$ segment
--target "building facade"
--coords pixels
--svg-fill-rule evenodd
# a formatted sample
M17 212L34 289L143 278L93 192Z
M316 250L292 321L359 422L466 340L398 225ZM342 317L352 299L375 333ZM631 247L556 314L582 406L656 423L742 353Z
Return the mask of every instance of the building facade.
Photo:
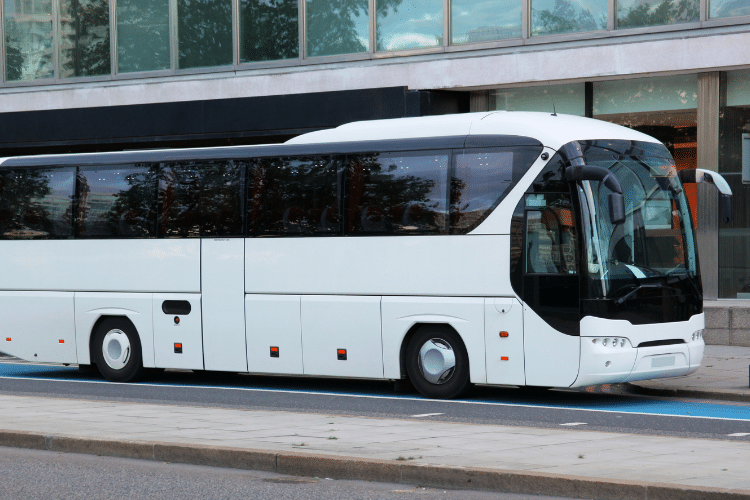
M750 18L750 0L3 0L0 56L0 156L75 151L94 151L272 142L354 120L491 110L533 110L584 115L633 127L659 138L669 147L680 167L716 169L728 180L734 192L734 221L720 224L715 193L701 187L696 208L706 299L750 299L750 197L742 178L742 134L750 132Z

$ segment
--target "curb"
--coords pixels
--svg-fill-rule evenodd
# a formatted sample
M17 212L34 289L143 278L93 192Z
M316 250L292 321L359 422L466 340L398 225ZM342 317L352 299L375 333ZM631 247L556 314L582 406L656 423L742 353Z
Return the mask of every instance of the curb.
M750 402L750 393L746 394L729 389L725 390L720 389L708 390L679 388L675 387L661 387L659 388L632 382L628 382L626 385L630 393L653 396L675 397L695 399L706 399L739 402Z
M97 439L62 435L48 435L32 432L0 430L0 446L74 453L82 453L116 457L263 471L297 476L396 483L452 489L465 489L533 495L557 496L603 500L750 500L750 491L621 480L518 471L413 464L393 461L315 454L193 445L170 444L157 442Z

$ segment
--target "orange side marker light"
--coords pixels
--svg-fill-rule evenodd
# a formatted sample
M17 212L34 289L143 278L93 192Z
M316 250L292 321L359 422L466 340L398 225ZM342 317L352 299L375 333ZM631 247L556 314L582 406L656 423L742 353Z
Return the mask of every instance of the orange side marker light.
M501 338L507 338L509 335L510 334L506 331L501 331L499 334Z
M60 344L64 344L65 340L64 342L64 339L60 339L59 342Z
M503 361L508 361L509 359L510 358L506 356L502 356L501 359Z
M6 341L10 342L11 340L11 339L9 336L7 339L6 337Z

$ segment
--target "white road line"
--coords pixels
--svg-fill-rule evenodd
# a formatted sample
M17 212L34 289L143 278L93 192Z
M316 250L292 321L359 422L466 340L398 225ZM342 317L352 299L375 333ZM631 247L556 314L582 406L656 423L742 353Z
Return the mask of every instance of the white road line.
M744 432L746 433L739 432L741 433L735 433L729 434L726 436L735 437L742 437L750 435L750 432Z
M562 426L572 426L587 425L587 423L583 422L570 422L572 423L567 423L559 424Z
M425 413L427 414L423 414L411 415L411 417L416 418L424 417L433 416L443 415L445 413Z

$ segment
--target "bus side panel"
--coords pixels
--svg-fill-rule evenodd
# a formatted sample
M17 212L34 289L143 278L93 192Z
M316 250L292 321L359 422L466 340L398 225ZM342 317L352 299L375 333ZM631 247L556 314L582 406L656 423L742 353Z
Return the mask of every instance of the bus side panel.
M154 355L156 366L160 368L195 369L200 370L204 369L202 331L202 319L201 298L200 294L153 294ZM190 303L190 313L176 313L170 309L169 304L184 302Z
M145 293L98 293L76 292L75 297L75 318L78 360L79 364L91 364L89 345L94 326L99 318L103 316L118 316L127 317L132 323L138 333L141 342L143 362L143 367L154 367L152 307L152 295Z
M528 306L524 305L524 345L526 384L533 386L556 387L569 387L574 383L579 373L580 357L580 337L566 335L554 329L541 318Z
M204 366L206 370L247 372L244 290L244 238L207 238L201 240L201 275Z
M444 324L452 326L461 337L466 347L470 365L470 380L474 383L486 383L484 325L484 298L440 297L383 297L382 305L383 325L383 361L385 378L398 379L407 374L400 371L400 352L405 335L416 324Z
M487 383L492 384L515 385L525 385L526 381L525 374L524 349L523 309L520 302L514 298L487 298L485 302L485 330L487 377Z
M0 292L0 329L2 333L0 351L29 361L71 363L77 363L74 312L74 295L70 292Z
M200 292L200 239L103 239L99 240L48 240L44 241L12 240L0 242L0 290L48 290L134 292Z
M299 295L253 295L247 294L245 302L248 371L254 373L295 374L303 374L300 304L301 299Z
M245 241L246 260L245 289L247 293L278 294L383 295L452 296L514 296L509 277L509 235L460 236L403 236L279 238L252 238Z
M301 296L301 318L304 374L309 375L317 375L374 378L383 378L383 371L380 297L352 296ZM344 350L345 354L341 355L339 350Z

